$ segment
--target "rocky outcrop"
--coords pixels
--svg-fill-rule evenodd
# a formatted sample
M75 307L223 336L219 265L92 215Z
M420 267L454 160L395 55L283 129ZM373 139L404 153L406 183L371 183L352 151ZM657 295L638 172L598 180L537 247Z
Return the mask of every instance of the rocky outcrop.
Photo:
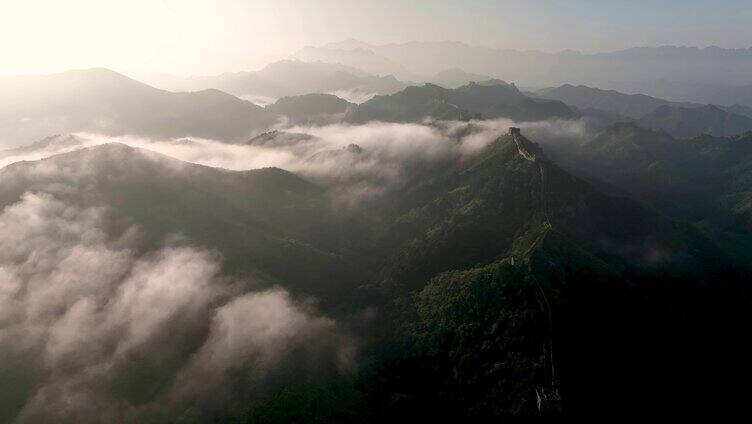
M521 134L520 128L514 127L509 127L509 134L514 141L518 149L519 154L528 161L535 162L543 156L542 150L539 145L529 140L523 136Z

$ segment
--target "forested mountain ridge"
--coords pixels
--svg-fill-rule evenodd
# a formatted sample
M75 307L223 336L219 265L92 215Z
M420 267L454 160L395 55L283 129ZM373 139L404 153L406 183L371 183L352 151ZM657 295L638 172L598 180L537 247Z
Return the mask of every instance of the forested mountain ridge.
M257 395L218 410L175 409L176 416L256 422L286 422L291 417L348 422L400 422L421 417L440 422L463 420L535 422L541 419L535 404L536 388L558 388L567 418L586 422L618 409L623 417L638 419L642 410L629 410L630 404L651 405L659 416L683 416L674 409L679 402L712 400L711 405L726 405L735 395L724 387L711 397L699 387L720 385L748 352L731 336L746 327L747 293L741 284L748 276L733 231L743 227L709 227L711 216L699 209L687 208L702 219L691 220L655 199L710 205L708 194L723 188L711 209L742 220L746 213L747 136L677 140L668 134L629 124L616 124L591 139L540 147L517 127L468 153L459 150L405 173L399 183L363 203L343 208L334 195L358 186L338 176L318 180L274 167L240 172L202 166L116 143L88 147L73 137L53 137L9 154L20 156L47 149L76 149L44 159L17 162L0 169L0 206L11 211L19 204L51 203L70 211L101 211L101 229L114 237L129 237L128 249L145 255L156 254L174 237L216 255L223 277L215 282L217 290L231 293L284 287L291 297L324 313L351 337L357 333L362 369L347 373L334 370L320 380L290 384L273 393ZM231 148L248 147L302 152L306 167L336 163L335 172L374 163L386 151L377 144L336 146L320 142L318 135L272 130ZM421 124L442 147L456 149L466 136L482 129L482 121ZM290 110L321 111L319 99L341 108L341 99L317 95L280 102ZM451 91L494 112L513 103L496 104L497 96L476 96L480 84ZM575 176L581 174L561 149L568 149L580 163L594 162L593 172L622 190ZM696 362L719 361L721 373L684 371ZM514 86L491 85L524 105L530 105ZM430 99L447 93L439 86L418 89ZM644 185L621 186L633 174L645 175ZM703 167L718 169L717 179L692 174ZM160 387L150 376L143 376L138 385ZM650 199L641 189L652 186Z
M691 138L706 134L717 136L732 136L752 130L752 118L734 113L713 105L707 105L699 107L687 108L664 105L641 117L637 122L646 128L661 129L678 138Z
M394 253L378 288L389 298L407 296L398 309L398 341L411 347L385 364L374 380L369 394L380 407L371 413L384 420L403 420L426 416L442 422L471 417L485 423L495 419L534 420L534 388L553 384L560 385L570 419L591 421L597 415L620 409L620 417L638 417L641 413L628 409L632 401L677 403L697 396L682 369L712 350L686 354L694 339L684 333L667 341L663 334L671 325L683 326L684 314L706 317L709 325L699 327L703 338L715 337L712 326L727 319L707 315L689 299L706 296L730 299L706 279L715 277L734 280L735 272L730 260L715 244L688 226L676 223L627 198L604 195L551 163L537 146L519 134L500 137L479 156L410 194L395 228L405 246ZM657 352L668 357L684 352L688 359L670 363L641 351L639 340L650 340ZM560 377L552 383L545 346L552 341L560 347L554 359ZM611 362L621 363L621 369L606 377L597 369ZM647 378L672 388L670 394L643 385ZM402 393L397 400L382 397L394 391ZM714 381L715 377L702 375L702 382ZM677 413L655 408L659 415ZM597 394L589 391L593 384L601 388ZM548 329L548 320L553 319L553 330ZM638 356L640 365L629 365ZM655 377L660 370L667 378Z
M748 203L750 188L747 182L752 149L749 133L728 137L701 136L689 139L676 139L664 131L645 129L633 123L623 123L608 127L591 138L579 142L574 146L550 146L557 160L566 168L578 174L604 182L652 205L673 218L692 223L714 237L744 264L749 264L745 246L749 246L750 222Z
M389 96L378 96L354 108L346 115L345 120L349 122L358 123L373 121L400 122L419 122L426 118L464 120L475 118L489 119L503 117L519 121L532 121L553 118L573 118L578 114L561 102L548 100L534 100L521 93L514 85L495 83L488 85L481 83L472 83L453 89L448 89L432 84L426 84L421 87L411 86L400 92Z
M700 105L697 104L674 102L641 94L626 94L613 90L603 90L582 85L574 86L570 84L565 84L558 87L554 87L538 90L534 94L541 97L561 101L569 105L581 108L592 108L618 114L627 117L637 119L653 111L658 107L666 105L690 107Z
M274 103L266 106L265 110L275 114L289 118L292 123L301 124L322 124L330 121L337 122L345 113L349 109L356 105L331 94L323 94L313 93L299 96L285 97L279 99Z
M368 51L371 55L401 66L423 77L405 79L411 81L425 81L438 70L455 68L459 63L466 72L512 80L524 86L541 87L556 86L567 83L576 85L583 84L632 93L643 93L655 97L702 103L717 103L725 106L737 103L751 106L749 71L752 67L752 48L721 48L713 45L703 48L684 46L635 47L622 50L589 54L574 50L547 52L492 48L453 41L376 44L350 39L344 41L306 49L306 60L324 60L345 63L367 70L369 62L359 60L361 56L350 54L354 51Z
M108 207L113 232L129 223L138 225L144 235L139 245L146 250L157 249L168 234L181 234L194 244L221 253L227 274L251 277L262 285L283 284L291 289L312 294L319 290L328 291L344 280L355 277L360 273L349 266L344 241L328 223L335 216L322 188L287 171L271 168L239 172L186 163L145 150L112 143L69 152L38 161L14 163L0 170L0 207L5 207L19 201L24 193L46 194L69 205L81 208L94 207ZM338 268L343 279L332 278ZM295 267L287 266L294 261Z

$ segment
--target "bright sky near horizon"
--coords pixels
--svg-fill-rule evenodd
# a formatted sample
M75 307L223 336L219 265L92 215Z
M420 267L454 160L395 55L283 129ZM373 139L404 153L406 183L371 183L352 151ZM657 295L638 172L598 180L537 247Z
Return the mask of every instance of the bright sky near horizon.
M351 37L374 43L453 40L484 46L525 50L557 51L567 49L589 52L609 51L636 46L673 45L739 47L752 47L752 4L751 0L568 0L465 0L161 0L0 0L0 74L47 73L68 69L101 66L133 74L165 73L178 74L201 74L254 69L286 56L306 45L318 45Z

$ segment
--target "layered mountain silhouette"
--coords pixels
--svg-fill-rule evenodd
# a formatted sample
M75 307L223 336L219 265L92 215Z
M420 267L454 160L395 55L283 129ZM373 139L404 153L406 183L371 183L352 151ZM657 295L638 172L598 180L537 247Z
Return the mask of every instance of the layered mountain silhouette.
M543 100L534 100L521 93L514 85L492 82L491 85L480 83L473 83L454 89L448 89L432 84L426 84L421 87L410 87L398 93L387 96L378 96L352 109L345 118L350 122L365 122L374 120L390 122L419 122L426 118L464 120L475 118L493 119L503 117L519 121L545 120L551 118L569 118L576 117L577 113L559 101Z
M747 107L752 107L752 84L747 83L742 85L730 85L726 83L719 86L715 85L695 87L689 91L687 97L698 101L723 105L727 105L740 104Z
M638 119L659 107L668 105L672 106L687 107L700 106L695 104L674 102L641 94L626 94L613 90L603 90L582 85L576 86L566 84L558 87L542 89L535 92L538 97L561 101L569 105L584 109L590 108L597 109L627 117Z
M202 76L167 79L163 78L157 85L170 90L200 90L214 88L239 96L267 96L275 99L287 96L294 96L315 93L329 93L343 91L377 94L390 94L403 89L406 85L390 74L380 76L372 75L354 67L318 61L312 62L305 62L298 60L284 60L269 64L259 71L228 73L211 76Z
M731 136L752 130L752 118L729 112L713 105L708 105L700 107L688 108L665 105L657 108L652 112L639 119L638 123L644 127L663 130L678 138L689 138L698 136L702 134L708 134L716 136Z
M654 205L670 216L694 223L727 247L728 252L740 258L740 263L749 263L746 247L751 240L750 211L748 207L749 187L747 182L752 141L750 132L730 137L699 136L688 140L676 139L666 132L646 129L631 123L614 125L575 147L556 149L557 160L578 174L606 182Z
M569 417L587 421L615 409L630 417L639 415L632 403L655 405L652 413L664 416L678 413L664 405L707 397L696 392L701 385L724 378L701 374L687 376L684 368L714 351L714 347L688 352L698 338L716 344L730 333L716 334L718 322L698 327L698 334L683 334L684 317L701 313L690 298L720 296L703 282L713 275L726 278L731 261L713 242L688 226L679 224L628 198L606 194L555 166L536 144L517 133L499 138L473 159L408 191L398 204L399 213L389 244L402 246L389 257L379 287L390 298L414 289L418 294L399 313L410 318L401 333L416 350L384 366L370 384L375 384L374 395L380 403L393 390L401 390L399 408L374 409L371 413L386 420L401 420L418 415L436 419L503 417L510 420L525 420L525 407L535 395L532 387L552 381L545 347L550 343L560 345L555 367L562 373L560 384L567 389ZM660 389L646 386L644 381L660 382ZM731 314L743 314L738 304L730 309ZM421 405L428 400L434 407L425 410ZM553 335L547 322L553 318ZM592 348L599 353L582 355ZM724 294L724 302L736 303ZM667 330L676 336L666 340Z
M439 272L491 261L523 251L552 226L564 238L599 257L632 268L635 272L653 269L685 271L721 263L708 257L721 254L700 236L623 197L607 196L555 166L534 143L519 135L505 135L469 161L462 161L444 171L411 182L382 201L395 203L381 212L389 214L378 221L400 223L388 231L405 240L407 250L395 256L404 265L395 265L386 257L389 269L407 269L417 285ZM234 263L252 249L261 264L266 251L289 248L292 255L320 255L323 262L342 256L323 241L314 242L310 232L327 219L334 220L337 215L329 215L324 189L282 170L272 168L242 173L184 163L164 156L116 143L81 149L35 162L18 162L2 169L1 205L15 203L24 191L47 192L82 207L105 205L143 225L155 238L171 232L184 233L201 244L220 249ZM592 154L608 151L613 159L602 168L623 170L624 161L640 167L651 167L650 157L681 157L684 148L667 135L661 140L650 140L654 150L614 154L615 147L631 136L638 143L640 137L654 133L631 126L618 126L589 143ZM352 145L341 150L322 151L308 159L314 162L364 154L360 146ZM268 146L284 136L295 144L304 139L282 133L268 133L249 142ZM736 142L743 149L748 144L742 140L726 141L724 146ZM226 240L228 230L236 233ZM490 207L503 202L504 208ZM45 141L65 142L65 138ZM695 142L706 147L708 141ZM59 191L61 185L71 189Z
M353 51L367 51L380 58L381 62L397 63L419 77L410 81L428 81L438 70L456 68L460 63L465 72L502 78L529 87L557 86L565 83L586 84L633 93L641 93L675 100L717 104L728 106L737 103L749 106L749 96L742 95L750 83L749 75L752 68L752 48L726 49L713 46L705 48L671 46L651 47L637 47L611 52L588 54L570 50L553 53L490 48L452 41L395 43L378 45L351 39L306 50L306 60L330 60L354 57ZM366 61L353 61L348 64L365 69ZM338 52L334 57L332 51Z
M650 405L657 415L676 414L676 402L709 400L699 389L712 383L719 398L732 399L721 381L747 353L728 336L744 328L745 296L735 296L740 278L728 240L671 217L621 193L579 178L555 164L541 147L514 128L473 155L454 158L436 169L428 169L360 209L341 209L331 196L352 182L332 177L324 186L278 168L236 172L196 165L115 143L81 149L35 161L17 162L0 169L0 209L19 201L26 192L51 197L71 206L107 210L104 230L118 234L135 224L141 237L134 248L147 252L160 248L168 235L183 237L194 245L221 254L223 271L257 289L280 285L299 296L316 296L321 308L363 334L369 369L354 382L326 381L334 387L302 385L253 405L233 405L215 414L223 419L237 419L278 410L310 415L309 398L347 399L337 403L353 420L402 421L411 417L535 420L535 387L558 385L569 415L577 419L594 419L615 408L631 418L644 405ZM685 166L695 153L697 167L704 161L733 173L738 182L748 180L744 159L748 143L742 138L684 140L623 123L581 146L582 157L595 163L605 155L614 158L597 168L621 173L648 171L660 175ZM376 157L354 144L341 149L323 150L307 158L311 165L333 162L352 164ZM415 87L430 99L446 94L492 111L509 110L472 96L479 84L450 90L435 86ZM246 142L260 147L295 146L312 140L309 135L269 131ZM734 183L739 190L726 190L718 197L718 211L727 206L743 216L749 191ZM686 372L699 360L721 361L717 373ZM61 137L41 141L37 148L71 142ZM518 108L542 104L516 94ZM513 87L494 85L490 91L515 96ZM719 188L729 181L725 171L720 172ZM553 363L558 371L556 379L549 373ZM669 185L684 174L666 178Z
M456 88L472 82L479 82L492 80L493 78L487 75L476 74L467 72L459 68L452 68L450 69L446 69L437 73L431 78L430 82L446 88Z
M294 54L295 58L308 62L322 62L343 64L354 68L361 69L373 75L393 75L397 78L403 81L418 81L419 77L397 62L376 54L369 48L360 46L353 40L355 44L341 46L344 48L339 48L339 46L332 46L324 48L309 46L303 48Z
M584 115L593 117L603 122L622 122L634 120L644 127L665 130L677 137L690 138L706 133L718 136L726 136L738 134L749 130L750 126L748 118L752 118L752 109L739 104L729 106L709 105L687 102L675 102L639 94L627 94L612 90L604 90L581 85L576 87L566 84L559 87L542 89L531 94L536 97L558 100L575 107Z
M347 57L346 65L296 61L280 61L260 71L185 79L174 83L211 90L176 93L160 90L103 69L0 79L0 135L37 142L0 152L0 211L28 198L53 199L73 211L98 211L100 231L113 238L129 236L127 247L146 257L175 240L213 254L221 267L217 290L238 293L283 288L302 309L323 312L322 325L340 329L354 340L341 363L359 363L336 378L308 381L209 411L187 410L179 416L221 422L267 422L314 419L320 422L539 422L535 396L543 388L558 391L568 419L579 422L614 417L636 421L645 412L677 420L744 409L746 392L735 391L728 382L750 373L743 337L749 326L752 231L752 119L744 102L730 106L701 105L570 84L523 94L514 84L489 77L522 65L502 63L500 57L559 66L564 74L581 72L584 66L603 66L617 78L628 58L647 67L636 82L663 60L672 69L685 59L700 67L685 72L692 78L705 79L703 63L730 55L745 69L746 51L689 50L680 48L636 49L604 55L521 53L469 47L460 43L417 43L377 46L352 41L303 51L307 59ZM297 173L277 168L235 171L198 165L120 143L102 144L74 132L173 139L167 148L221 146L234 155L280 153ZM418 126L441 143L432 162L392 140L388 130L412 131ZM447 64L424 86L407 86L392 76L375 76L350 66L394 71L403 78L433 62ZM507 118L524 124L465 149L468 136L493 131L495 118ZM275 101L264 108L225 93L274 97ZM341 91L377 94L358 104L336 94ZM546 80L550 68L535 68L529 80ZM575 127L571 134L558 134L560 119ZM542 134L542 146L527 137L528 131ZM380 130L384 148L367 136ZM237 371L237 384L256 389ZM470 60L481 53L491 56L484 64ZM182 136L238 143L230 146ZM347 138L330 136L334 131L352 131ZM367 125L373 121L420 125Z
M274 103L265 107L266 110L272 113L288 117L295 123L324 123L337 120L342 118L347 110L355 105L345 100L330 94L308 94L305 95L281 98Z
M322 188L284 170L273 168L236 172L187 163L151 152L116 143L111 143L62 154L38 161L14 163L0 170L0 208L15 203L26 192L49 195L68 205L79 207L106 207L111 213L112 230L135 224L143 235L141 246L145 251L158 248L168 234L180 234L197 246L216 250L222 254L227 273L252 278L256 284L268 285L281 284L294 290L322 295L340 283L356 280L359 272L351 267L339 249L337 231L327 232L332 213Z
M561 235L595 254L641 270L666 268L691 269L686 260L701 266L719 263L697 255L718 255L714 249L682 246L702 238L623 197L609 197L553 165L536 144L519 135L505 135L469 161L462 161L442 172L422 176L381 201L396 204L381 211L390 215L382 221L402 223L392 230L401 237L419 237L408 242L410 251L396 255L409 271L427 278L442 270L435 266L451 269L490 261L500 255L510 255L553 225ZM201 228L200 237L209 237L219 247L225 230L209 231L206 225L234 226L277 249L276 240L301 237L298 247L312 242L304 231L320 226L328 215L324 189L282 170L272 168L256 171L234 172L185 163L154 153L118 144L105 144L58 155L38 162L19 162L3 168L2 205L16 201L23 192L51 190L59 185L70 185L73 191L63 191L64 199L87 207L101 202L124 214L136 214L140 223L155 233L181 232L190 235ZM692 150L665 134L660 138L650 136L659 134L626 123L615 127L587 144L589 158L607 154L612 158L600 168L627 172L624 165L631 162L635 168L651 168L656 158L684 162ZM280 143L302 143L310 136L272 132L256 137L248 143L272 147ZM307 159L314 162L364 154L363 149L354 144L341 150L322 151ZM727 149L748 147L744 140L723 140ZM431 228L430 234L447 239L421 239L420 228ZM741 152L733 150L716 160L722 165ZM266 236L265 231L291 231L289 235ZM47 139L39 143L63 143L66 137ZM665 258L651 259L652 252L664 252ZM692 146L709 146L709 141L697 140ZM504 208L485 209L503 200ZM89 193L76 191L78 185L89 187ZM243 249L226 251L233 257ZM649 147L638 147L649 137ZM42 167L54 172L37 173ZM243 247L264 249L251 244ZM188 221L174 220L179 215ZM401 218L394 214L409 214Z
M409 216L395 220L405 226L399 228L399 233L416 237L406 245L410 247L397 255L401 270L419 281L446 270L465 268L477 263L488 263L499 257L521 255L544 234L554 230L556 234L606 262L613 261L639 272L651 269L676 270L707 266L709 258L724 257L713 244L688 227L683 227L625 197L607 195L564 171L550 161L538 146L523 136L515 134L501 137L473 159L460 165L450 173L411 191L407 199Z
M149 137L173 137L192 136L234 141L241 140L273 123L276 118L256 105L214 89L195 92L174 93L157 89L106 69L89 69L42 76L0 77L0 135L6 141L18 144L31 142L52 134L85 131L116 135L126 134Z

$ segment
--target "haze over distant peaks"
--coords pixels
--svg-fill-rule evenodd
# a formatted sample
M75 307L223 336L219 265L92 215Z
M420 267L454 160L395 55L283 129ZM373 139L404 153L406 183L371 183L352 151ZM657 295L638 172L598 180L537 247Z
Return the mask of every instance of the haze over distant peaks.
M333 60L332 52L337 51L336 58L357 57L354 51L369 51L369 57L378 56L383 63L396 63L419 77L416 81L429 81L438 70L460 68L469 73L496 77L526 86L539 87L566 84L587 84L634 93L641 93L674 99L686 99L707 103L703 98L730 86L752 85L752 49L726 49L714 46L705 48L669 46L655 47L639 47L604 53L587 54L572 50L550 53L489 48L458 42L415 42L384 44L373 44L351 39L338 43L330 43L318 48L306 48L306 60ZM727 105L737 103L750 105L748 99L741 97L729 102L712 101ZM352 59L350 65L366 69L368 62ZM698 87L702 87L707 93L698 93Z
M421 78L414 73L409 71L402 65L394 61L375 54L371 49L358 47L350 49L319 48L311 46L307 46L295 53L293 57L306 61L321 61L331 63L343 64L365 70L369 73L381 76L392 75L401 80L406 81L417 81Z
M644 116L638 121L640 125L650 128L661 129L679 138L689 138L704 134L716 136L732 136L752 130L752 118L729 112L715 105L708 105L691 108L686 108L669 105L664 105L657 108L652 112Z
M456 88L471 82L479 82L492 80L493 78L487 75L476 74L464 71L460 68L451 68L439 72L432 77L430 82L440 85L447 88Z
M166 89L179 90L190 90L210 88L217 88L237 96L264 96L275 99L287 96L294 96L313 93L336 93L342 95L343 93L388 94L401 90L407 85L391 75L377 76L356 68L338 63L330 63L319 60L307 62L299 60L282 60L270 64L258 71L231 73L209 76L163 78L155 83Z
M313 93L299 96L284 97L278 100L273 104L266 106L266 110L279 115L284 115L291 119L294 123L303 124L311 124L316 123L321 124L335 121L343 116L348 109L356 105L331 94Z
M426 118L464 120L484 118L489 119L503 117L520 121L532 121L553 118L576 118L577 113L560 101L530 99L513 86L502 82L498 84L471 83L454 89L449 89L428 83L421 87L411 86L400 92L389 96L378 96L350 110L346 116L349 122L365 122L375 120L391 122L419 122Z
M559 87L542 89L535 92L536 95L545 98L563 101L568 104L580 108L593 108L598 109L632 118L639 118L652 111L659 106L672 105L690 106L690 104L673 102L641 94L626 94L613 90L605 90L589 87L582 85L576 86L565 84Z
M84 70L75 70L51 75L0 77L0 135L5 143L12 142L16 144L38 140L51 134L83 131L98 132L110 135L122 135L126 134L150 137L180 137L188 135L232 141L242 140L258 129L269 125L276 118L258 106L215 89L210 89L194 92L171 92L157 89L110 70L97 68Z

